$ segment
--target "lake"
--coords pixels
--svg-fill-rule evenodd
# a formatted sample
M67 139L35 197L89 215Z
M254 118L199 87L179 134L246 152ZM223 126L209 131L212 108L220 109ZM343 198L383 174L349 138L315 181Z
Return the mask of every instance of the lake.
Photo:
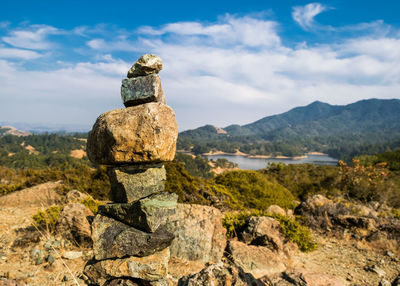
M207 158L215 160L220 159L226 159L232 162L238 164L239 169L245 169L256 170L264 168L270 163L279 163L281 162L287 164L303 164L305 163L319 165L333 165L333 166L337 165L338 160L334 158L330 157L326 155L307 155L307 157L296 160L290 159L285 159L263 158L249 158L244 156L230 155L206 155Z

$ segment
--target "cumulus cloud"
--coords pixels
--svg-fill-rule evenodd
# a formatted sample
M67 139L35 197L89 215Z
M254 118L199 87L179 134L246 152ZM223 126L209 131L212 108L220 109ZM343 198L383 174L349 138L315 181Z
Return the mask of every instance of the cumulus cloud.
M50 35L59 34L60 30L54 27L46 25L33 25L25 29L19 29L10 31L8 36L2 37L2 41L10 45L15 47L36 50L46 50L54 47L51 42L48 41L47 37Z
M5 48L0 46L0 58L5 58L29 60L36 59L42 57L43 55L34 51L20 49L10 48Z
M311 29L315 26L315 22L314 18L319 14L329 9L327 6L323 5L320 3L311 3L304 6L297 6L293 7L292 16L295 21L304 29L307 30Z
M62 62L51 71L25 70L22 66L13 64L10 60L0 60L0 101L8 103L0 106L2 118L23 117L29 114L43 121L47 118L54 122L87 122L89 126L101 112L122 106L119 94L120 82L134 59L143 53L155 53L163 59L164 69L160 73L167 101L175 110L180 130L197 127L208 123L224 127L232 123L245 124L265 116L286 111L291 108L318 100L334 104L347 104L364 98L399 98L398 92L400 85L400 35L376 35L375 33L356 35L334 42L322 44L305 42L289 46L282 41L279 32L279 22L249 16L241 17L227 15L215 23L187 22L170 23L159 27L142 27L131 35L124 33L102 37L85 32L87 54L94 57L84 62Z

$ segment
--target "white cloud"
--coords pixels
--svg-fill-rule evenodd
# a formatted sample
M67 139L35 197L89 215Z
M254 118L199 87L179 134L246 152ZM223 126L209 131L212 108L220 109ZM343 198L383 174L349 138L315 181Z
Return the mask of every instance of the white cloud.
M297 6L293 7L292 16L293 18L303 29L308 30L314 27L315 23L315 22L314 18L319 14L329 9L328 8L328 7L319 3L311 3L304 6Z
M0 60L0 86L2 86L0 93L0 102L5 103L0 105L1 120L6 121L24 122L64 123L92 125L99 114L113 108L118 108L122 107L119 91L121 81L130 65L120 60L114 60L106 62L92 63L79 63L71 67L63 67L50 71L29 71L18 65L14 65L4 60Z
M52 43L48 41L47 37L50 35L59 34L61 31L58 29L51 26L45 25L33 25L25 29L19 29L10 31L8 36L2 37L2 41L10 45L15 47L36 50L47 50L53 47Z
M4 48L0 46L0 58L9 58L18 59L29 60L36 59L42 57L42 55L34 51L20 49L8 48Z
M122 106L119 93L120 83L132 63L118 58L124 52L129 52L129 56L135 59L142 53L155 53L163 59L164 70L160 73L167 101L175 110L180 130L197 127L207 123L223 126L235 123L245 124L265 116L286 111L291 108L318 100L334 104L345 104L367 98L399 98L400 76L400 36L377 35L371 31L370 35L354 36L336 42L321 44L299 43L292 46L285 45L278 33L279 26L277 22L248 16L242 17L227 15L215 23L187 22L172 23L157 27L145 27L138 29L137 34L130 37L122 32L113 37L89 37L86 43L86 53L93 56L92 61L60 63L53 71L46 72L23 69L22 65L14 65L7 61L0 61L0 101L8 104L0 106L1 120L30 115L43 120L75 123L84 122L93 123L97 115L107 110Z

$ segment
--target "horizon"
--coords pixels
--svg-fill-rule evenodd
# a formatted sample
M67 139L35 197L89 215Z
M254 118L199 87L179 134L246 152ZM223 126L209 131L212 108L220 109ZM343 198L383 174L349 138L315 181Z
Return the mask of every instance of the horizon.
M98 0L95 14L90 3L67 1L32 3L28 1L6 3L1 11L0 30L0 122L39 125L81 125L90 128L100 114L109 110L123 107L119 92L121 81L132 64L144 53L154 53L162 58L164 67L160 74L167 102L175 111L180 132L209 124L221 127L233 124L244 125L264 117L283 113L293 108L319 101L335 105L344 105L369 98L388 99L400 99L400 22L392 12L400 6L400 2L388 1L377 3L335 0L321 2L299 1L292 3L288 1L221 1L216 3L208 1L183 5L177 1L157 2L150 10L145 3L120 3L121 6Z
M77 132L78 133L83 133L91 131L92 126L89 127L82 125L77 124L73 125L61 123L59 124L54 124L19 122L0 122L0 128L6 128L10 127L15 128L22 131L26 131L36 133L41 133L45 132L54 133L64 132L71 133ZM294 107L281 113L267 115L254 121L245 123L239 126L243 126L251 124L263 119L269 117L280 115L289 112L294 109L307 107L318 102L318 103L327 104L331 106L344 106L353 104L364 101L381 100L391 101L392 100L400 100L396 98L383 99L373 98L367 98L369 99L364 99L344 105L335 104L331 104L317 100L314 101L305 105L299 106ZM224 126L218 126L208 123L193 128L192 129L180 130L179 133L181 132L193 130L209 125L223 129L235 125L240 125L238 124L234 123Z

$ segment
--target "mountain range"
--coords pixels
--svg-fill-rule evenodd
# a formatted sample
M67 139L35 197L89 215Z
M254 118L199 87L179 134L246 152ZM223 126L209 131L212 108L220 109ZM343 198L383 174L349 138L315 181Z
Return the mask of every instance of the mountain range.
M359 153L368 153L367 149L380 149L376 151L384 151L389 148L396 148L400 139L400 99L385 100L381 99L368 99L345 105L332 105L318 101L312 103L306 106L298 107L281 114L265 117L252 123L244 125L230 125L224 128L220 128L210 125L203 126L193 130L184 131L179 134L178 149L190 149L197 153L207 152L211 150L232 151L239 150L246 153L255 154L299 155L309 151L323 151L340 158L340 152L353 152L357 149L361 149Z

